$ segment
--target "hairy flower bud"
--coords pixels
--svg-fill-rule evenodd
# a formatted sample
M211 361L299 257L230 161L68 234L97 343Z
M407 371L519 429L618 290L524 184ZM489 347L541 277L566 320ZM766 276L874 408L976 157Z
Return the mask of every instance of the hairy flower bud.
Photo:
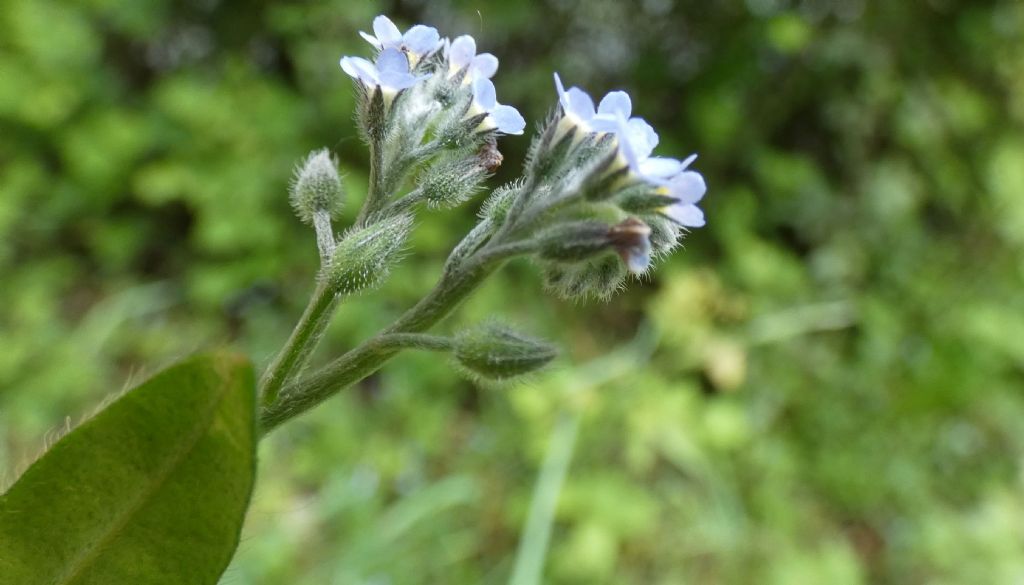
M608 249L612 244L611 231L607 224L596 221L579 221L559 224L549 229L540 237L539 254L542 259L569 262L573 262L587 259Z
M451 149L460 148L479 143L487 134L477 132L478 127L482 124L487 117L487 113L473 114L461 120L454 120L446 124L440 129L438 140L447 148Z
M550 292L562 298L573 299L596 298L605 301L621 288L626 274L626 267L615 254L607 253L577 264L569 264L551 263L545 268L544 277L545 288Z
M391 95L386 98L384 93L379 86L371 88L360 86L359 91L359 108L356 113L360 129L368 142L378 144L383 141L387 133L388 122L387 115L388 106L393 102L395 96Z
M651 259L651 245L650 240L651 228L641 220L631 217L612 227L609 231L609 237L612 244L631 273L638 274L643 273L649 268Z
M311 153L296 169L289 193L291 204L300 220L312 226L316 212L326 211L331 217L337 217L343 205L344 191L336 161L326 148Z
M338 293L351 293L378 285L388 274L390 269L399 259L404 244L412 228L412 216L407 214L397 214L367 226L353 229L342 235L334 250L330 262L324 267L321 277Z
M624 190L616 198L617 203L625 212L640 214L657 212L677 202L675 198L658 193L657 190L644 183L640 183Z
M557 356L557 348L547 342L527 336L501 324L495 323L488 323L479 327L459 333L454 340L454 355L456 362L470 374L492 380L502 380L522 375L536 370L546 365Z
M423 194L424 199L433 207L452 208L464 202L474 195L488 175L486 169L474 158L467 159L459 157L454 157L442 161L432 166L421 175L418 181L418 187Z
M480 214L481 219L487 219L498 225L503 224L508 213L515 199L519 195L523 185L521 179L505 185L495 190L485 201L481 209Z

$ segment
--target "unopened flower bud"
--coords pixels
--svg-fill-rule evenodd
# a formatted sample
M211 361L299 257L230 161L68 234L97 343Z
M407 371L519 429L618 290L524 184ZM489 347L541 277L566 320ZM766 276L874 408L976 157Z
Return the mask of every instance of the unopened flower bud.
M576 264L549 263L544 272L544 283L547 290L562 298L571 299L596 298L602 300L606 300L619 290L626 275L626 267L615 254L603 254Z
M453 121L442 128L440 132L439 141L449 149L460 148L477 142L482 136L477 130L487 117L487 113L478 113L466 117L460 120Z
M502 164L504 157L498 149L496 136L490 134L485 138L483 143L477 153L477 157L481 165L490 173L495 173Z
M503 186L495 190L490 197L486 199L481 209L480 214L481 219L487 219L491 221L496 225L503 224L510 209L516 197L520 195L520 191L522 187L522 181L516 181Z
M555 225L540 237L539 252L540 257L544 259L567 262L574 262L587 259L608 249L612 244L610 229L607 224L596 221L579 221Z
M297 215L304 222L313 226L315 213L326 211L331 217L336 217L343 206L343 187L336 161L326 148L312 152L296 169L294 178L290 186L290 198L291 204Z
M659 193L658 190L645 183L640 183L626 189L616 196L616 201L620 208L629 213L644 214L658 212L676 203L678 199Z
M492 380L502 380L522 375L536 370L546 365L557 356L557 348L547 342L533 338L497 323L489 323L479 327L463 332L456 336L454 343L454 357L457 363L470 374Z
M609 231L609 237L612 244L631 273L638 274L645 272L650 265L651 258L650 227L641 220L631 217L612 227Z
M378 285L388 274L390 269L398 260L405 242L412 228L412 217L407 214L399 214L382 220L367 226L353 229L342 235L334 250L331 260L322 270L322 277L336 292L348 294Z
M418 188L422 191L424 199L433 207L452 208L466 201L476 193L481 184L488 176L486 169L474 158L467 159L457 158L452 158L434 165L427 170L418 180Z
M372 144L380 144L387 134L388 126L387 110L394 100L395 95L390 93L386 96L381 87L366 88L361 86L360 91L360 105L357 111L359 125L366 139Z

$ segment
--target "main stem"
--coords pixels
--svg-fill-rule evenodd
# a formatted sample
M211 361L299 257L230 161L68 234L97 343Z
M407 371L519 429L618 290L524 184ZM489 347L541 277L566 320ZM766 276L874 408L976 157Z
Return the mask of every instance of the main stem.
M285 345L265 372L260 385L260 393L264 405L270 405L276 401L281 390L289 380L303 368L328 324L339 296L328 286L323 283L319 283L303 314Z
M443 276L434 289L390 326L363 344L347 353L316 372L284 386L275 402L265 403L261 415L261 428L264 435L282 423L308 410L341 390L354 384L375 372L388 360L401 350L401 346L391 343L388 337L398 334L418 333L428 329L444 318L488 276L495 270L500 262L487 263L469 261L465 267Z

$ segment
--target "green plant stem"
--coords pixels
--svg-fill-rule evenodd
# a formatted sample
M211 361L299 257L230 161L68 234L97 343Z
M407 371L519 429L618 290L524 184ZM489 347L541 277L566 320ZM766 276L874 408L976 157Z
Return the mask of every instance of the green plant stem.
M313 216L313 222L316 235L318 249L322 266L331 260L330 259L333 254L335 245L333 230L330 214L327 210L320 209L315 212Z
M384 172L383 141L379 138L374 138L369 141L370 162L369 179L367 197L354 225L363 226L376 210L380 208L386 198L384 190Z
M260 392L264 406L273 404L277 399L282 388L304 367L322 335L336 307L339 297L334 291L324 284L319 283L304 312L286 343L267 369L260 383Z
M430 351L450 351L452 348L452 340L446 337L417 333L394 333L381 336L379 342L381 347L391 347L403 349L416 349Z
M378 370L383 364L404 348L393 341L407 334L417 334L430 328L449 314L509 257L520 254L526 248L515 243L497 246L486 246L459 266L445 274L431 292L390 326L363 344L343 355L314 373L289 383L283 388L277 401L265 404L261 414L261 427L264 434L318 404L341 390L354 384Z
M559 416L532 495L526 523L519 544L510 585L541 585L546 555L552 532L557 503L569 469L579 431L581 415L578 411L569 412L563 411Z
M385 207L382 208L379 215L385 217L389 217L411 209L417 204L424 200L424 195L423 191L419 189L415 189L409 193L395 200Z

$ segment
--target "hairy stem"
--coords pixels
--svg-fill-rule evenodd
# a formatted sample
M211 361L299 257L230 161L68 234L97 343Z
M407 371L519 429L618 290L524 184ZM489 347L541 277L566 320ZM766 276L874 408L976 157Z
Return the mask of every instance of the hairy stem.
M341 390L354 384L378 370L383 364L401 350L402 346L392 342L395 335L412 334L426 330L444 318L482 282L493 270L493 266L478 265L475 269L460 272L455 278L443 278L430 293L389 327L358 347L348 352L314 373L285 385L275 403L266 403L261 413L261 427L264 435L282 423L308 410Z
M453 346L452 340L447 337L418 333L394 333L381 336L378 340L380 347L389 347L403 349L416 349L430 351L450 351Z
M334 251L335 244L332 224L330 215L327 210L319 209L313 215L313 222L317 240L317 245L321 260L321 265L325 265L330 259Z
M371 138L368 145L370 156L369 182L367 196L355 224L357 226L363 226L374 212L382 206L386 196L384 187L385 181L384 172L383 141L379 138Z
M410 334L418 334L430 328L447 316L508 258L528 251L530 247L517 243L487 245L443 276L433 290L392 324L369 340L309 375L293 381L282 387L278 401L265 404L260 416L262 432L266 434L282 423L308 410L341 390L354 384L375 372L405 346L395 341L411 341Z
M262 403L266 406L272 405L277 399L282 388L297 374L302 370L316 346L333 314L339 298L337 294L324 284L319 283L309 303L287 342L264 373L260 383L260 393L262 397Z

